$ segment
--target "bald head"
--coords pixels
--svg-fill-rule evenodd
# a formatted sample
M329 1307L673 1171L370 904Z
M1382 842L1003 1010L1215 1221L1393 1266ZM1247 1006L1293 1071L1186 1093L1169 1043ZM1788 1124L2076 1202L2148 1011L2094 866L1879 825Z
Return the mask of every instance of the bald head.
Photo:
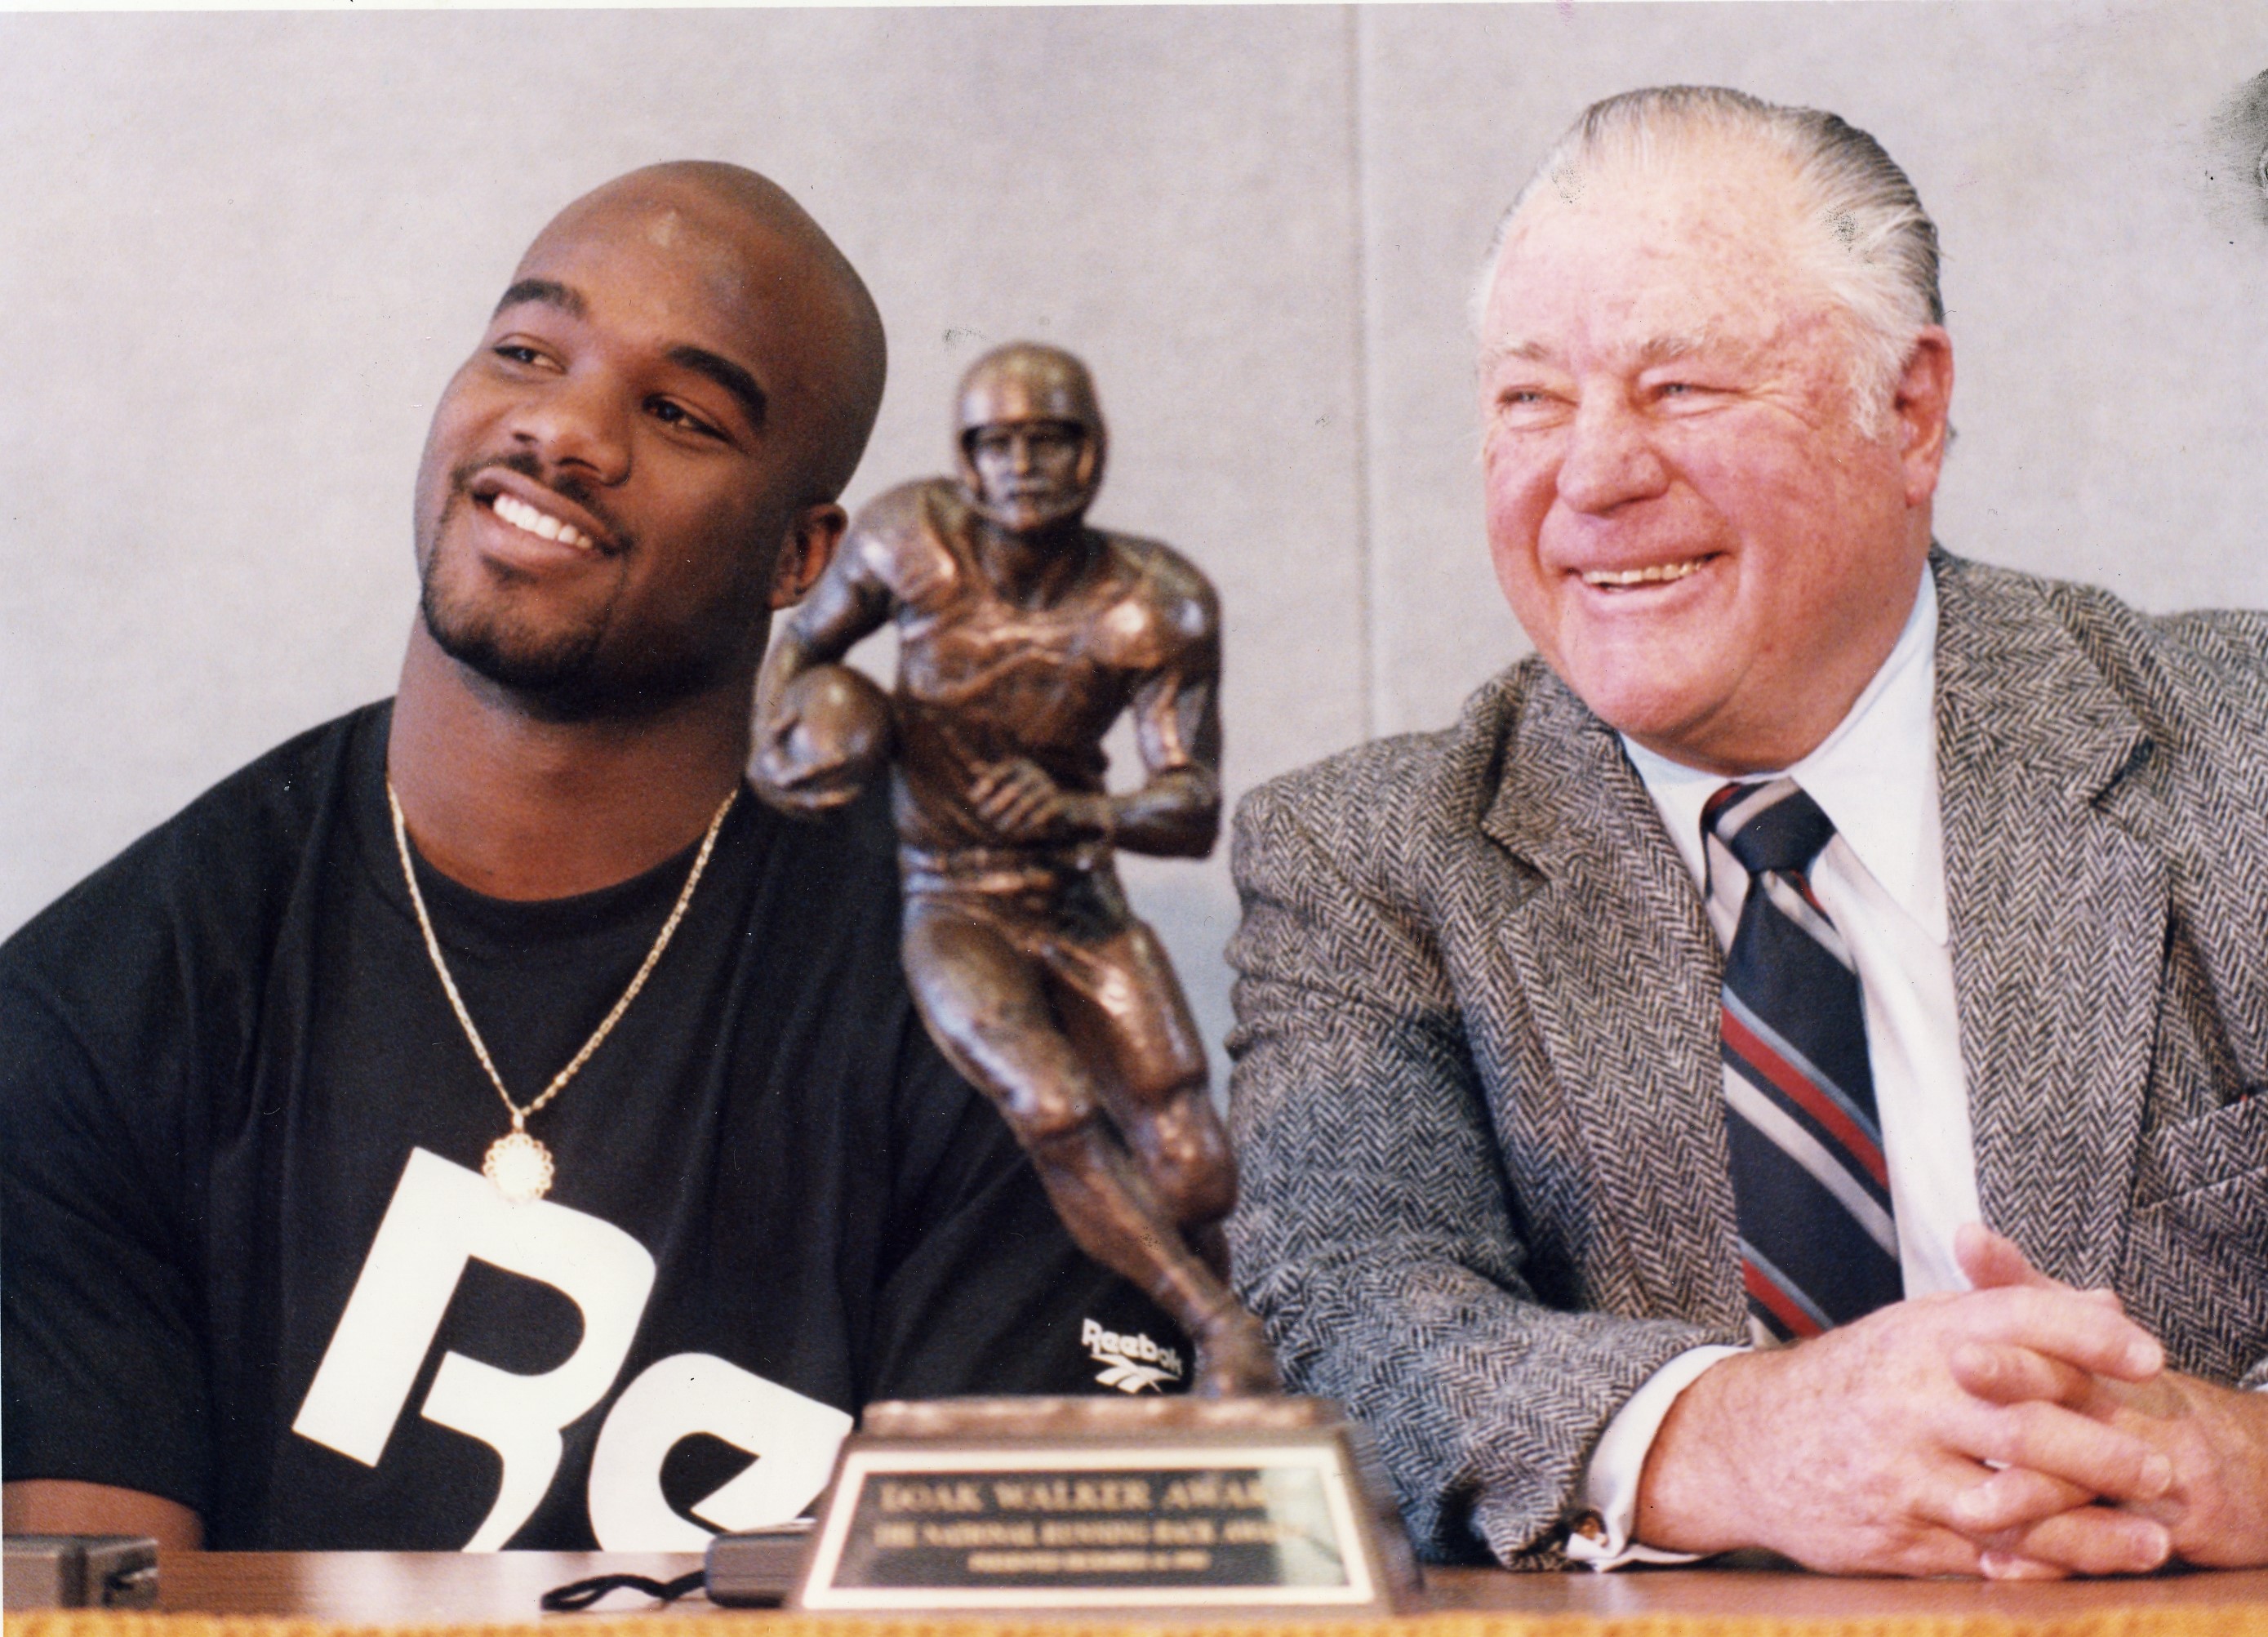
M886 343L880 314L862 279L822 228L783 188L754 171L720 161L687 160L652 165L608 181L568 205L541 232L522 259L513 287L591 239L637 239L657 254L695 261L714 303L743 316L751 344L762 354L766 402L775 429L806 446L810 499L833 499L853 475L878 413L886 376Z
M817 224L771 181L730 165L685 162L647 168L615 180L570 204L530 244L475 349L438 402L418 480L417 524L423 627L443 654L552 718L650 711L696 696L740 699L761 657L770 610L797 600L823 569L846 521L836 498L856 468L879 407L885 366L882 328L865 285Z

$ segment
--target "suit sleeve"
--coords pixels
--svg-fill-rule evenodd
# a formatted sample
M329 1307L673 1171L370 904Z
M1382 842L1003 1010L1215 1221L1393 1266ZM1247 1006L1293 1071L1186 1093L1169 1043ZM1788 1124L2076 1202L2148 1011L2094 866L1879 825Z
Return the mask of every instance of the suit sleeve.
M1690 1347L1719 1338L1697 1324L1555 1309L1541 1302L1527 1279L1520 1204L1508 1184L1453 989L1421 912L1356 878L1372 874L1302 828L1293 787L1274 786L1249 797L1238 814L1233 860L1245 916L1230 953L1239 973L1230 1116L1242 1176L1232 1237L1241 1294L1264 1318L1291 1390L1336 1397L1372 1430L1418 1551L1433 1560L1472 1560L1482 1549L1511 1567L1560 1567L1591 1449L1616 1410L1660 1368ZM1367 856L1392 848L1381 834Z

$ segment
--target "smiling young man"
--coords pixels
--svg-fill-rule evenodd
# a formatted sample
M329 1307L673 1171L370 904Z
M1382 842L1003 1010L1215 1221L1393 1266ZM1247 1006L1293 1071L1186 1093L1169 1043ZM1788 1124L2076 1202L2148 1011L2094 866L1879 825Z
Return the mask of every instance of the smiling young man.
M897 889L886 814L873 801L814 823L780 820L743 793L752 692L770 620L825 569L883 384L883 333L864 285L815 223L770 181L730 166L682 163L632 173L574 203L540 234L436 411L416 489L421 602L395 698L301 736L225 782L61 900L0 950L8 1529L121 1530L232 1548L698 1547L709 1531L788 1519L815 1496L853 1412L873 1397L1088 1389L1114 1368L1093 1335L1177 1343L1145 1301L1075 1251L1005 1126L935 1055L913 1014L896 961Z
M1476 302L1487 532L1498 579L1538 652L1476 694L1454 729L1369 746L1256 792L1238 815L1240 1021L1231 1107L1245 1189L1232 1229L1241 1280L1300 1389L1337 1397L1371 1423L1424 1546L1522 1565L1624 1562L1759 1546L1839 1572L2035 1575L2268 1562L2268 1401L2267 1138L2268 620L2254 614L2144 617L2102 594L1963 563L1932 545L1953 374L1929 218L1889 156L1839 119L1720 92L1673 88L1609 100L1572 127L1509 211Z

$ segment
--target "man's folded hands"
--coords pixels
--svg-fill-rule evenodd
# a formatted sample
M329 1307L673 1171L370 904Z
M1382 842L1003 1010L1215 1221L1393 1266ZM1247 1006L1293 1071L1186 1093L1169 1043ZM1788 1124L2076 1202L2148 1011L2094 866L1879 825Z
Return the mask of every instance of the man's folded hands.
M2036 1577L2150 1572L2172 1558L2216 1567L2268 1561L2268 1396L2235 1392L2167 1371L2160 1343L2126 1316L2110 1292L2078 1290L2039 1274L2009 1241L1975 1225L1962 1230L1956 1249L1973 1290L1906 1300L1799 1346L1729 1357L1698 1377L1665 1419L1640 1480L1637 1536L1649 1545L1702 1553L1757 1545L1828 1572Z
M2142 1442L2169 1476L2155 1496L2128 1498L2124 1505L2163 1527L2171 1557L2198 1567L2242 1567L2268 1562L2268 1395L2242 1392L2163 1368L2139 1381L2090 1370L2066 1358L2021 1346L1980 1340L1962 1345L1948 1358L1955 1382L1981 1400L2029 1414L2059 1409ZM1986 1533L1992 1543L1981 1560L1984 1574L2007 1577L2091 1572L2086 1559L2114 1500L2029 1465L2011 1464L1971 1490L1961 1502L1965 1528ZM2110 1305L2108 1293L2075 1293L2032 1268L2011 1242L1980 1228L1966 1229L1959 1247L1965 1272L1977 1287L2021 1287L2075 1294Z

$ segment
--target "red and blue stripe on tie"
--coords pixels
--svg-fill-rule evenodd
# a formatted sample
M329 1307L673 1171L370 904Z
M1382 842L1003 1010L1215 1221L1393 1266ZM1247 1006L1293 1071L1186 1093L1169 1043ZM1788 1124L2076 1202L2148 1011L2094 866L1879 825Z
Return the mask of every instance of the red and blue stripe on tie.
M1811 890L1808 873L1835 832L1831 820L1791 779L1726 785L1704 807L1703 824L1747 874L1748 886L1723 977L1722 1055L1743 1282L1752 1315L1779 1339L1808 1338L1899 1299L1902 1294L1896 1234L1867 1043L1861 986L1848 949Z

